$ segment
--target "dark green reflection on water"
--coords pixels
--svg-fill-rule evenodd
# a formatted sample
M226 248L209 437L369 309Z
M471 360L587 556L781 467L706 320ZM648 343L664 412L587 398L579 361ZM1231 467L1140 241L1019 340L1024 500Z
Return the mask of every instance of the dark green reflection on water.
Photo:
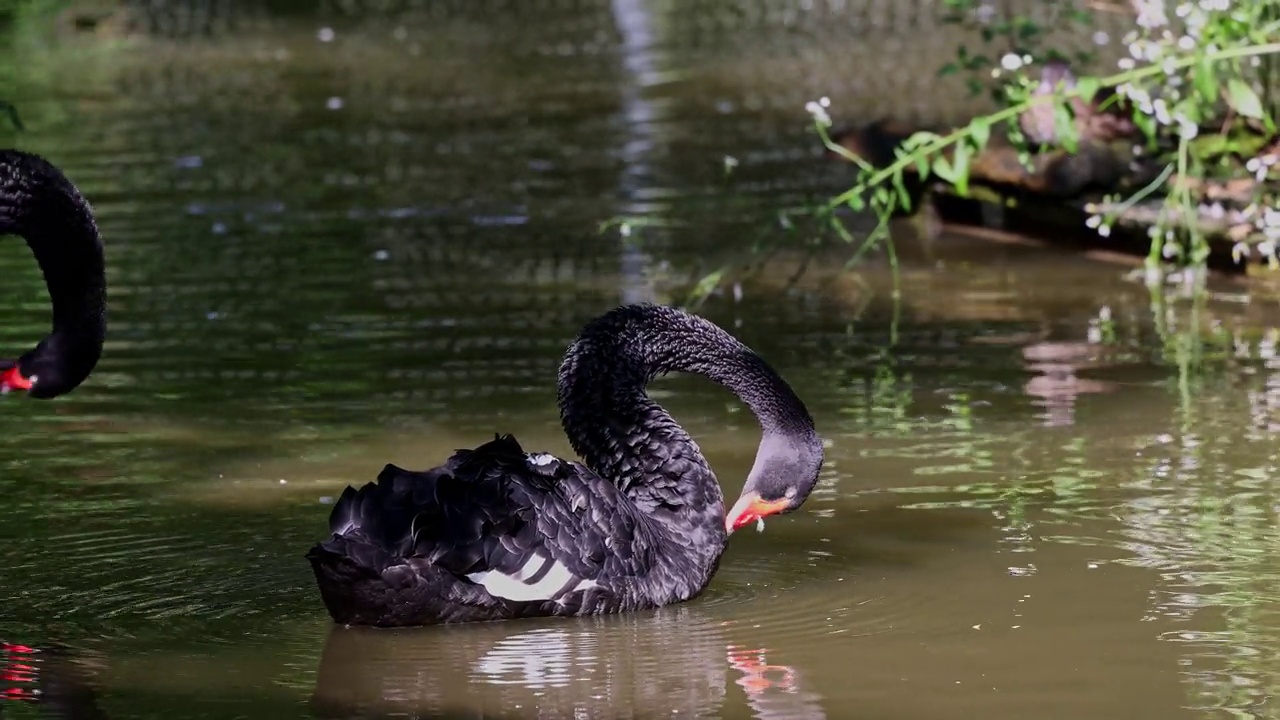
M1229 286L1198 302L1148 292L1110 265L954 238L902 245L904 303L888 302L889 275L875 258L857 283L822 262L794 288L784 287L799 261L782 254L743 293L714 296L702 310L763 353L798 387L831 443L822 483L803 512L735 537L713 586L695 604L637 616L375 634L330 627L301 554L322 533L329 502L345 483L369 480L385 462L424 468L499 431L515 432L528 447L570 454L555 417L553 382L562 349L585 319L624 299L678 300L696 277L751 244L777 238L768 208L832 191L841 177L817 157L785 83L812 59L779 52L745 60L710 27L692 50L647 46L634 25L620 31L612 6L542 8L485 25L460 4L445 4L437 23L357 24L335 17L249 15L235 32L179 40L22 37L0 48L0 95L20 104L30 131L0 137L64 164L99 208L111 266L112 335L100 371L77 394L50 404L6 398L0 420L0 638L44 652L2 687L28 687L24 673L72 690L112 718L448 715L532 717L1202 717L1268 713L1280 636L1275 563L1277 388L1275 302L1240 303ZM674 377L654 389L698 440L732 492L750 467L756 439L753 419L718 387ZM37 270L18 241L0 243L5 313L0 345L20 350L40 335L48 313ZM619 212L663 221L625 243L595 228ZM44 705L0 701L5 716L34 717ZM725 153L741 160L731 180L722 174Z

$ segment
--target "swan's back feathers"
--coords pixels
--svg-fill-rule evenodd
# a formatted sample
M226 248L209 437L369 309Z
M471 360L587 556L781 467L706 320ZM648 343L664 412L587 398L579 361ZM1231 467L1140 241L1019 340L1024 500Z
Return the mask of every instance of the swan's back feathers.
M661 561L649 529L621 504L618 489L584 467L543 454L527 454L513 437L505 434L473 450L458 450L443 466L419 473L387 464L374 483L344 491L329 517L333 536L309 552L329 611L340 622L348 622L356 599L365 612L380 606L386 614L402 593L434 594L451 617L423 618L443 622L533 615L598 613L614 600L613 583L633 583Z

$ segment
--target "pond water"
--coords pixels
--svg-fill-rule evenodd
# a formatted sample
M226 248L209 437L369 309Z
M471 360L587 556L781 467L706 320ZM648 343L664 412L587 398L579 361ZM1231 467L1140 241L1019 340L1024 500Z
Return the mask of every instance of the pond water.
M948 235L929 241L899 236L899 302L886 258L875 253L852 275L833 271L849 253L826 255L792 286L799 254L783 251L735 291L715 293L700 309L767 357L806 400L830 446L820 486L801 511L734 537L708 592L688 605L618 617L371 632L332 626L302 554L325 533L329 502L348 483L369 481L387 461L420 469L505 431L528 447L572 455L558 425L553 384L561 352L585 320L624 300L681 301L699 276L781 234L772 210L838 190L848 174L821 159L794 94L821 90L798 51L743 58L685 27L686 54L659 51L644 3L532 3L527 10L494 1L491 23L462 4L386 22L330 14L252 15L229 31L124 38L51 35L24 25L0 51L0 94L21 108L29 131L0 139L60 163L95 204L108 245L112 326L100 370L77 393L50 403L4 398L0 437L0 716L76 718L504 717L521 718L1165 718L1274 717L1280 652L1279 389L1277 303L1216 282L1194 299L1128 281L1125 268L1055 252ZM751 416L720 388L694 378L664 378L653 390L698 440L732 496L753 460L757 433ZM0 244L6 355L38 338L48 315L38 270L19 241ZM628 238L598 225L623 213L644 220ZM882 87L845 87L847 106Z

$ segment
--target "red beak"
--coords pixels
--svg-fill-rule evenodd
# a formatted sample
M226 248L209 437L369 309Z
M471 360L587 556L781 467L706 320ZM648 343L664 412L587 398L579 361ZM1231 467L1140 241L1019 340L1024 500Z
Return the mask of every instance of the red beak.
M28 390L33 386L29 379L22 375L16 364L0 373L0 392L7 392L13 390Z
M769 501L763 500L755 491L746 491L739 499L728 513L726 519L726 532L730 534L740 528L770 515L776 514L785 510L790 506L790 500L784 498L779 500Z

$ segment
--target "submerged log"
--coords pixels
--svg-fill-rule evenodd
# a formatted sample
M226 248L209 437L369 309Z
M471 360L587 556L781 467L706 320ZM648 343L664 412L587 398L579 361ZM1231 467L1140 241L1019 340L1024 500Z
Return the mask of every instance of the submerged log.
M985 148L969 160L969 184L988 187L1004 195L1030 195L1057 198L1074 198L1091 191L1102 193L1119 190L1133 172L1130 166L1133 161L1130 143L1120 141L1107 143L1083 139L1075 153L1054 149L1031 155L1029 165L1023 163L1019 150L1002 138L993 137ZM892 120L879 120L862 127L844 130L833 134L832 140L846 150L878 168L888 167L897 159L896 152L905 140L923 128L912 128ZM915 167L910 165L904 174L919 182ZM954 146L942 153L949 160L954 159Z

